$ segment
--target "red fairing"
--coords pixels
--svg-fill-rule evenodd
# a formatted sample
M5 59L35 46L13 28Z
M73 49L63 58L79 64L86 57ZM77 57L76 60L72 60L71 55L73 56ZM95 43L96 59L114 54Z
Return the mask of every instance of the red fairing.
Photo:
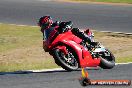
M81 67L88 67L86 66L90 67L94 67L98 66L100 62L100 58L92 58L92 57L89 51L85 49L83 49L83 56L82 54L83 58L82 61L81 59L82 63Z
M59 48L59 49L64 51L66 55L68 53L66 49L66 47L67 46L70 46L77 55L80 63L80 67L95 67L99 65L100 61L100 59L98 58L92 58L92 57L89 51L83 47L83 46L79 44L79 43L83 40L77 37L78 36L73 35L71 31L69 31L58 35L54 40L53 42L48 45L48 47L51 51L53 48ZM65 45L66 45L66 46L61 46L60 47L59 43L63 43Z
M50 49L55 48L53 47L57 45L57 44L62 42L66 40L72 40L74 36L70 31L68 32L66 32L58 35L55 39L49 46Z
M55 47L63 51L65 55L68 54L67 49L66 51L66 46L59 46Z

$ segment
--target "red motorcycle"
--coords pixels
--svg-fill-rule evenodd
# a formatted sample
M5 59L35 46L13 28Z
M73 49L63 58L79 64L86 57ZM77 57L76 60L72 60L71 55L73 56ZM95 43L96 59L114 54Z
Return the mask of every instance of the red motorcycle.
M99 66L104 69L110 69L114 67L115 65L115 58L113 54L107 49L103 46L104 45L99 44L95 46L89 45L89 44L85 42L81 39L73 34L70 29L60 34L58 34L58 32L55 27L52 32L49 35L51 36L46 40L44 40L43 45L44 43L44 48L46 52L50 52L48 53L53 56L54 59L56 64L60 66L66 70L70 71L75 70L82 67L95 67ZM92 32L88 32L87 34L93 39L93 37L94 37Z

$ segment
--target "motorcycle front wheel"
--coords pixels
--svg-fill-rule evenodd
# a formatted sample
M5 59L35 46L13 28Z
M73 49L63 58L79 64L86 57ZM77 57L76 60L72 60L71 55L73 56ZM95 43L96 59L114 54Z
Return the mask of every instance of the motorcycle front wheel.
M110 69L114 67L115 65L115 58L111 51L107 49L106 50L105 52L101 52L100 55L101 62L100 63L100 67L104 69Z
M53 56L55 60L55 63L60 66L64 69L68 71L70 71L77 70L79 67L78 60L77 62L76 54L72 51L73 50L68 48L68 50L67 48L68 54L65 55L64 52L59 49L55 49L53 50L54 54Z

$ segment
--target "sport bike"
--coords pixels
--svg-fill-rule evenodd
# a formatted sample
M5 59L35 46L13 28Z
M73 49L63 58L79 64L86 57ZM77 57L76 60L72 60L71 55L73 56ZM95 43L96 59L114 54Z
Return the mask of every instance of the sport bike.
M84 41L80 38L76 36L72 33L70 29L66 30L63 33L59 34L55 27L52 32L47 35L51 36L47 39L44 39L43 44L44 49L46 52L50 52L48 53L53 56L54 59L56 64L60 66L64 69L68 71L71 71L79 69L77 68L88 67L95 67L99 66L104 69L110 69L114 67L115 65L115 58L111 51L103 46L103 45L99 43L96 45L91 45ZM93 32L90 32L86 34L91 37L92 41L94 40Z

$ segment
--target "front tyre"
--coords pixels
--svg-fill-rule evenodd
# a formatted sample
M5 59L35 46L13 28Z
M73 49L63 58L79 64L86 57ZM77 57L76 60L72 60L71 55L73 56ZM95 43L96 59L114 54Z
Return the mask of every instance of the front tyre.
M101 62L100 63L100 67L104 69L110 69L114 67L115 65L115 58L111 51L110 52L107 48L105 52L101 52L100 55Z
M54 57L56 64L60 66L64 69L68 71L77 70L79 66L76 56L77 55L73 52L72 51L71 49L66 49L68 50L68 54L66 56L63 51L59 49L55 49L53 51L54 53L53 57Z

